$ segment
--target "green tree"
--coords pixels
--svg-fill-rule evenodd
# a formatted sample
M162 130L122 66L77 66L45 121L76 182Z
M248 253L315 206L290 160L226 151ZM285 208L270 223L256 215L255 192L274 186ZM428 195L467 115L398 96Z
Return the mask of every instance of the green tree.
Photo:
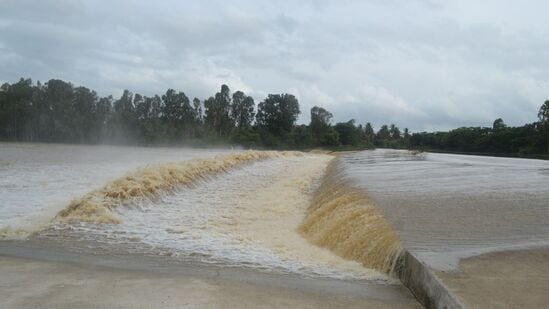
M309 129L311 132L311 144L314 144L316 146L336 146L340 144L339 136L338 132L334 130L331 126L331 121L333 117L332 113L321 107L314 106L310 111L311 115L311 121L309 125Z
M177 92L172 89L168 89L165 95L162 96L163 108L163 117L166 127L165 131L166 131L169 139L176 140L185 137L192 136L194 132L193 128L196 120L195 110L190 104L189 98L185 94L184 92Z
M257 124L260 128L265 129L272 134L281 136L285 132L287 133L291 131L295 123L300 112L298 99L296 97L290 94L269 94L267 98L258 105L258 111L256 117Z
M542 123L548 122L549 120L549 100L546 100L542 106L540 108L538 114L539 121Z
M493 123L493 127L492 125L493 130L499 130L503 129L507 127L502 118L497 118Z
M0 101L2 113L3 114L1 123L3 134L8 140L30 140L29 135L27 132L27 124L32 116L33 105L32 98L33 98L32 83L31 79L25 79L21 78L18 82L12 85L6 84L2 85L2 100Z
M124 90L124 91L120 98L113 103L113 115L109 127L110 135L109 139L118 142L122 142L135 139L135 128L136 123L135 110L133 103L133 94L128 90Z
M382 125L376 135L377 139L384 141L385 140L389 140L391 136L391 134L387 125Z
M51 79L46 84L44 96L44 102L51 110L52 119L50 128L52 137L51 141L75 141L74 135L74 124L73 120L75 116L74 90L72 84L62 81L63 80Z
M315 106L311 108L310 115L311 119L309 127L315 133L324 133L330 126L331 121L333 117L332 113L321 107Z
M231 100L229 87L223 83L220 92L216 93L215 97L211 97L204 102L205 112L205 123L219 136L227 136L230 132L234 125L230 115Z
M391 124L389 130L391 139L397 140L401 138L401 134L400 130L395 124Z
M409 139L410 137L409 129L407 128L404 129L404 133L403 137L406 139Z
M367 122L364 128L364 133L365 137L369 143L373 142L375 137L375 133L373 128L370 122Z
M203 120L203 107L201 102L200 99L199 99L195 97L193 100L193 105L194 113L196 118L195 119L198 125L202 124Z
M352 119L347 122L338 123L334 126L334 130L338 133L340 143L343 145L347 145L356 146L360 145L361 141L361 133L359 129L355 124L355 120Z
M545 153L549 153L549 100L546 100L539 110L538 115L539 120L538 131L538 136L536 144L538 144L538 149Z
M96 123L94 117L98 101L97 93L96 92L84 87L78 87L74 89L74 101L72 109L73 113L72 122L69 126L74 130L72 130L75 141L82 143L95 141L98 139L92 135L97 133Z
M252 124L255 115L254 110L255 103L252 97L246 95L241 91L236 91L232 97L231 116L237 128L241 129L250 128Z

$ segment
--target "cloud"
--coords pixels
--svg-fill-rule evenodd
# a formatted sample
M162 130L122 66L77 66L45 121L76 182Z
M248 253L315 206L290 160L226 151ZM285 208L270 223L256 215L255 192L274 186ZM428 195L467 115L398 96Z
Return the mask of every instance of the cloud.
M15 81L20 77L39 79L60 78L95 89L100 95L119 94L125 89L144 94L162 93L168 88L183 90L190 96L205 98L216 92L222 82L251 94L258 102L268 93L291 92L299 98L302 108L301 122L308 122L310 106L322 105L334 114L335 122L353 118L362 123L368 121L377 126L390 122L415 130L447 129L458 126L491 125L494 118L503 117L508 124L518 125L535 120L538 107L549 95L549 23L544 14L549 8L546 2L513 3L462 1L453 3L433 0L399 1L337 1L325 0L264 2L260 1L220 1L182 2L173 0L154 3L147 1L46 1L0 1L0 80Z

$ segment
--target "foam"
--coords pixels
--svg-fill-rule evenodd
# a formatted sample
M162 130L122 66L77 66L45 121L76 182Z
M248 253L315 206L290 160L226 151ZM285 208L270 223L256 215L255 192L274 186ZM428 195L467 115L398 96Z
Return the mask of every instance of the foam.
M288 156L298 156L302 154L298 152L252 151L247 151L242 153L217 156L212 159L197 159L181 163L171 163L152 166L148 166L126 176L109 183L101 189L91 192L80 198L74 200L63 210L56 215L57 220L117 224L122 220L112 211L120 205L131 201L157 198L161 193L171 191L179 187L192 185L198 181L204 180L217 174L227 172L231 169L250 162L264 159Z

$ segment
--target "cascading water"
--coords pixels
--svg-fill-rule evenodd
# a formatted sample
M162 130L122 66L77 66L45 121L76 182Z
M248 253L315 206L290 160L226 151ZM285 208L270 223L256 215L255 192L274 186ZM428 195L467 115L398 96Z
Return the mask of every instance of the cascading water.
M388 273L392 273L398 260L402 247L399 237L383 216L373 201L361 190L353 186L351 182L342 175L340 163L336 159L329 164L321 186L317 189L306 217L299 230L302 235L313 243L331 250L341 257L359 262L366 267L379 270Z
M160 163L140 168L74 200L54 217L50 224L29 237L83 253L168 255L172 258L231 266L256 268L267 271L326 277L392 281L387 275L392 268L401 244L373 203L362 193L351 186L338 172L338 160L329 155L295 152L246 151L219 155L209 159L192 158L180 163Z

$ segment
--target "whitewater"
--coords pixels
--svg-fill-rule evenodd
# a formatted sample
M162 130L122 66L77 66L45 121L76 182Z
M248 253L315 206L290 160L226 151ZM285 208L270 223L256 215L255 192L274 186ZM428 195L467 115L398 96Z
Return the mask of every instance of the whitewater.
M288 273L311 277L325 277L343 279L363 279L385 282L392 282L391 274L401 249L400 240L378 210L374 202L342 177L339 164L333 155L296 152L253 151L210 149L139 148L2 144L0 173L5 176L0 192L4 199L0 214L0 228L3 238L31 239L54 244L82 253L157 255L180 261L190 261L225 266L250 268L273 273ZM26 158L18 152L35 153L35 158Z

